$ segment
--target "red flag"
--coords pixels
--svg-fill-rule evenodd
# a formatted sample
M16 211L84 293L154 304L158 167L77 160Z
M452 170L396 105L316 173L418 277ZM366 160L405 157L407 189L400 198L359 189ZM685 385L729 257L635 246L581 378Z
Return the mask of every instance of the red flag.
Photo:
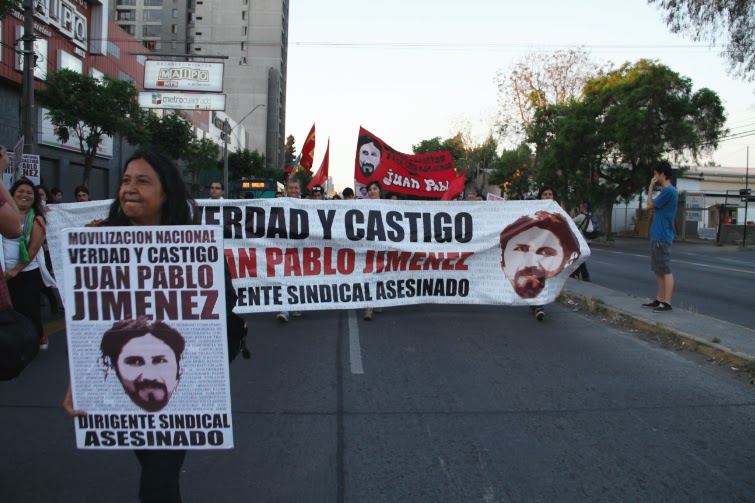
M306 188L310 191L314 185L320 185L324 187L326 183L328 178L329 166L329 138L323 160L320 167Z
M300 165L307 169L308 171L312 169L314 159L315 143L315 126L314 123L302 147L301 154L301 158Z
M441 198L442 201L450 201L454 197L460 194L464 191L466 180L466 169L462 173L450 182L449 187L446 191Z

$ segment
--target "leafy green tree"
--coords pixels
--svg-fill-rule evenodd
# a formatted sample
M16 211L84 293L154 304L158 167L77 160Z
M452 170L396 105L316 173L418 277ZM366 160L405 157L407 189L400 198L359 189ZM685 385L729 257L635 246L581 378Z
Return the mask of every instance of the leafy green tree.
M286 139L284 157L284 162L285 166L289 166L295 161L296 157L296 152L295 139L293 135L289 135Z
M142 145L151 145L157 147L174 159L184 159L189 160L194 153L193 145L194 137L192 124L179 112L172 112L161 117L154 113L147 111L143 115L142 137L139 142Z
M7 15L11 14L15 10L21 8L22 0L0 0L0 20L4 19Z
M257 150L251 151L245 149L238 152L233 152L228 154L229 177L229 181L237 181L246 178L269 178L278 181L282 180L282 171L273 167L264 154L260 154Z
M508 199L514 199L521 200L526 198L531 195L533 187L533 168L534 158L531 148L526 143L522 143L514 149L504 149L494 166L494 170L490 177L490 183L501 186Z
M201 173L211 171L218 168L218 159L220 155L220 147L210 139L204 138L196 140L189 144L186 157L187 165L184 174L190 177L192 190L193 195L198 194L199 177Z
M654 61L641 60L633 64L626 63L616 70L601 74L585 84L582 98L562 105L547 106L537 110L534 122L528 129L528 140L536 145L537 153L536 179L540 182L555 183L562 203L572 206L585 201L602 208L608 215L615 201L631 199L643 191L652 175L652 165L665 158L679 165L716 149L719 138L726 134L724 108L715 92L705 88L693 92L691 80Z
M734 74L748 81L755 81L755 13L752 0L648 0L648 4L655 4L663 11L666 23L671 32L688 36L697 41L708 40L712 45L722 38L727 46L721 55L728 60L730 69Z
M38 100L48 111L47 116L55 127L55 134L61 142L66 143L70 140L78 141L81 153L84 157L84 171L82 183L87 187L95 155L103 137L123 134L130 141L141 138L138 119L143 116L137 101L138 91L132 82L113 79L107 76L97 79L66 69L55 72L48 73L45 89L37 91Z

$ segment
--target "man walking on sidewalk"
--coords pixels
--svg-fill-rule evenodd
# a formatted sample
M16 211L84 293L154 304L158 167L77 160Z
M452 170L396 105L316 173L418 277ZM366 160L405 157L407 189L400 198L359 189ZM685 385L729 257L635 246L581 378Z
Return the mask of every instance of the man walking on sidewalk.
M674 284L674 280L670 266L670 247L675 236L674 223L678 200L678 195L675 187L671 185L672 171L670 164L666 161L659 161L654 168L654 175L650 183L647 194L647 209L654 209L654 213L650 231L651 245L651 270L656 274L657 286L657 293L655 301L641 305L652 309L654 313L672 312L671 300ZM662 188L660 193L653 199L653 189L656 183L660 184Z

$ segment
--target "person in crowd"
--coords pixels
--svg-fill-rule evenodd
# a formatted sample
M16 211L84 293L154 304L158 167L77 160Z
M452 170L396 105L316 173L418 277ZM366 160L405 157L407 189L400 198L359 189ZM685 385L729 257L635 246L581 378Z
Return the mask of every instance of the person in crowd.
M37 196L40 201L42 211L46 213L48 210L47 206L52 199L52 196L49 190L43 185L36 185L35 189L37 193Z
M42 294L47 298L51 314L55 315L58 313L60 305L54 288L43 283L41 290ZM52 194L42 185L37 185L35 188L39 200L41 205L40 208L44 215L50 210L47 206L47 202L52 200ZM48 271L52 271L52 263L46 237L42 246L43 253L39 260L45 260L45 265Z
M63 193L61 189L57 187L53 187L51 190L52 199L48 199L48 204L58 204L63 202Z
M212 181L210 185L210 199L224 199L224 192L225 188L223 183L219 181Z
M24 177L13 184L10 191L18 210L18 217L23 231L17 239L3 239L3 249L5 258L4 272L14 309L27 317L34 323L39 341L40 349L47 349L49 344L43 330L40 311L41 291L43 283L37 256L45 239L46 227L44 217L34 184Z
M342 194L344 200L354 200L356 197L353 189L349 187L347 187L343 190Z
M0 177L0 235L6 238L13 239L18 238L22 232L22 227L17 206L14 199L3 182L2 177ZM0 173L5 172L9 165L8 152L6 146L0 145Z
M87 202L91 201L89 189L85 186L81 185L75 188L74 191L75 197L77 202Z
M111 205L106 220L97 225L104 226L177 226L198 224L199 213L194 200L187 191L182 175L174 162L156 150L139 150L126 162L116 197ZM135 450L135 454L141 466L139 498L142 503L181 503L179 478L186 454L186 450ZM230 276L226 270L226 312L229 317L237 299L236 292L230 282ZM70 384L63 402L64 409L72 417L86 415L86 411L74 410Z
M475 201L484 201L484 198L482 194L480 193L476 193L475 196Z
M314 200L323 200L324 198L324 188L320 185L315 185L312 187L311 194L311 198Z
M654 210L650 231L651 261L651 270L655 273L657 290L655 301L641 305L652 309L654 313L672 312L671 302L674 285L674 278L670 265L670 253L671 245L676 234L674 224L678 202L678 196L676 188L671 183L673 171L668 161L659 161L654 168L654 173L648 188L646 200L648 209ZM652 197L655 184L661 184L661 192L654 198Z
M276 198L280 198L284 197L284 196L283 192L279 191L277 191L274 197Z
M367 190L367 198L371 200L377 200L381 199L382 186L378 181L374 180L369 182L366 186ZM373 317L373 313L382 313L383 309L379 307L374 308L368 307L365 311L363 319L366 321L371 321Z
M333 194L332 200L342 200L341 196L337 194L335 194L334 196Z
M578 210L578 214L573 217L576 226L584 236L590 221L589 205L586 203L581 203ZM569 276L586 282L590 282L590 277L586 262L584 262Z
M467 191L465 195L465 200L468 201L475 201L475 196L476 196L475 192L471 191Z
M551 186L545 185L540 188L538 194L538 199L543 200L555 200L555 191ZM531 311L533 312L537 321L543 321L545 317L544 305L539 305L537 306L530 306Z
M298 199L301 198L301 185L298 179L289 178L286 184L285 190L286 192L286 197ZM295 312L291 313L288 311L281 311L276 315L276 319L282 323L285 323L289 321L289 315L292 314L297 317L302 315L300 312Z

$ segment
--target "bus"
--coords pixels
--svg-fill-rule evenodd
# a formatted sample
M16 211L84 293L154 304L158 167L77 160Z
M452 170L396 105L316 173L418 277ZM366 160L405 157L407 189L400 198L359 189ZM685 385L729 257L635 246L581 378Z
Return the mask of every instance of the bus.
M254 178L245 178L234 183L232 197L238 199L248 199L271 198L275 197L276 192L283 192L283 184L272 179Z

